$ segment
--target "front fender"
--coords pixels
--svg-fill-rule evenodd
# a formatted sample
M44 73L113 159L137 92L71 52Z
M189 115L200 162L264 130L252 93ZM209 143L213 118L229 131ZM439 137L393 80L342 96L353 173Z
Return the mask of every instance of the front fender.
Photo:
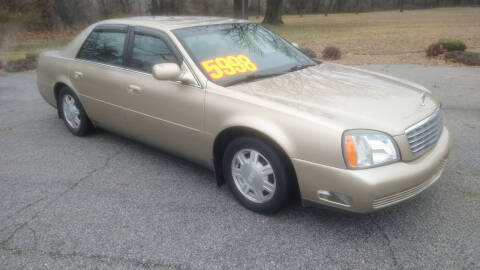
M339 168L344 168L343 154L341 150L341 136L344 129L330 125L331 121L315 117L306 113L299 112L293 108L288 107L241 93L223 87L218 90L207 89L205 108L205 131L212 136L212 150L215 139L222 131L234 127L244 127L255 131L268 137L281 148L289 158L295 158Z
M289 157L296 152L295 145L290 139L285 131L279 126L275 123L266 119L257 116L251 115L235 115L225 119L220 128L222 130L226 130L232 128L244 128L252 130L264 135L269 138L273 141L285 151Z

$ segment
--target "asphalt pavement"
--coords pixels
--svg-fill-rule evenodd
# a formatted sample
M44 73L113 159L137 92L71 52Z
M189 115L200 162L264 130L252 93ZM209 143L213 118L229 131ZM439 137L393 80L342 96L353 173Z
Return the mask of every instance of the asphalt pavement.
M212 172L196 165L142 144L105 131L99 131L84 139L72 136L52 108L44 102L37 92L34 72L0 76L0 269L297 269L480 269L480 68L454 67L428 67L413 65L382 65L364 67L418 82L429 88L443 102L448 126L453 136L454 144L445 172L436 184L414 199L388 209L368 215L341 213L295 205L273 216L260 215L246 210L236 202L226 186L218 188Z

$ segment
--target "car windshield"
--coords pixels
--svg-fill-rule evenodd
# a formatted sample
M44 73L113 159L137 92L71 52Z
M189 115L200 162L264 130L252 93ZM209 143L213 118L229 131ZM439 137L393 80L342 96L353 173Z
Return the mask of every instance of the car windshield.
M317 65L316 63L291 44L279 36L260 25L251 23L236 23L232 24L210 25L178 29L173 31L193 59L206 76L216 83L224 86L279 75L311 66Z

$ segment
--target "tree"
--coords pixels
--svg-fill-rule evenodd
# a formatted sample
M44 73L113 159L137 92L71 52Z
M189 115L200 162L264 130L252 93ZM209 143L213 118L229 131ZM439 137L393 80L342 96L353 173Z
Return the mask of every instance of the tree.
M325 0L325 11L324 15L327 16L328 16L328 14L330 10L331 9L333 4L335 0Z
M157 15L161 14L162 10L162 7L163 1L151 0L150 11L151 14L153 15Z
M371 11L375 11L376 7L376 1L372 0L368 1L370 2L369 6L369 10Z
M337 13L340 13L346 9L344 9L346 2L346 0L336 0L335 3L336 4L335 9Z
M110 1L108 0L99 0L98 2L100 14L104 17L109 17L112 13L112 7L110 5Z
M312 5L313 12L318 12L320 8L320 0L313 0Z
M233 10L234 14L234 18L248 19L248 0L234 0Z
M150 11L152 15L172 15L176 14L181 11L181 7L183 3L183 1L177 0L151 0Z
M261 6L260 1L262 0L255 0L255 6L256 14L256 18L259 18L261 14Z
M399 0L400 4L399 2L400 6L400 12L403 12L404 10L404 0Z
M360 0L356 0L356 14L358 14L360 9Z
M32 6L35 11L36 9L39 13L42 19L42 24L44 28L50 30L53 28L55 19L55 9L54 5L53 0L37 0L36 2L32 3Z
M267 0L267 3L265 15L263 22L265 24L283 24L282 16L283 8L283 0Z
M118 1L120 5L121 11L126 14L129 14L131 12L132 6L130 0L118 0Z
M295 8L297 12L300 16L301 18L305 12L306 6L306 0L296 0L295 3Z
M70 27L72 27L74 22L72 14L70 14L70 10L65 0L55 0L55 8L56 12L60 18L63 23Z

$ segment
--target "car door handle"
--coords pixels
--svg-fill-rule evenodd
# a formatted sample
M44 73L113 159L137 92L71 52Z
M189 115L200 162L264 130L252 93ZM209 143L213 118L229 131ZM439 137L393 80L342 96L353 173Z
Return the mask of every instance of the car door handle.
M78 79L83 78L84 74L81 72L76 71L75 73L74 71L74 78Z
M128 88L128 93L133 95L134 94L140 94L142 91L140 87L135 85L129 85Z

